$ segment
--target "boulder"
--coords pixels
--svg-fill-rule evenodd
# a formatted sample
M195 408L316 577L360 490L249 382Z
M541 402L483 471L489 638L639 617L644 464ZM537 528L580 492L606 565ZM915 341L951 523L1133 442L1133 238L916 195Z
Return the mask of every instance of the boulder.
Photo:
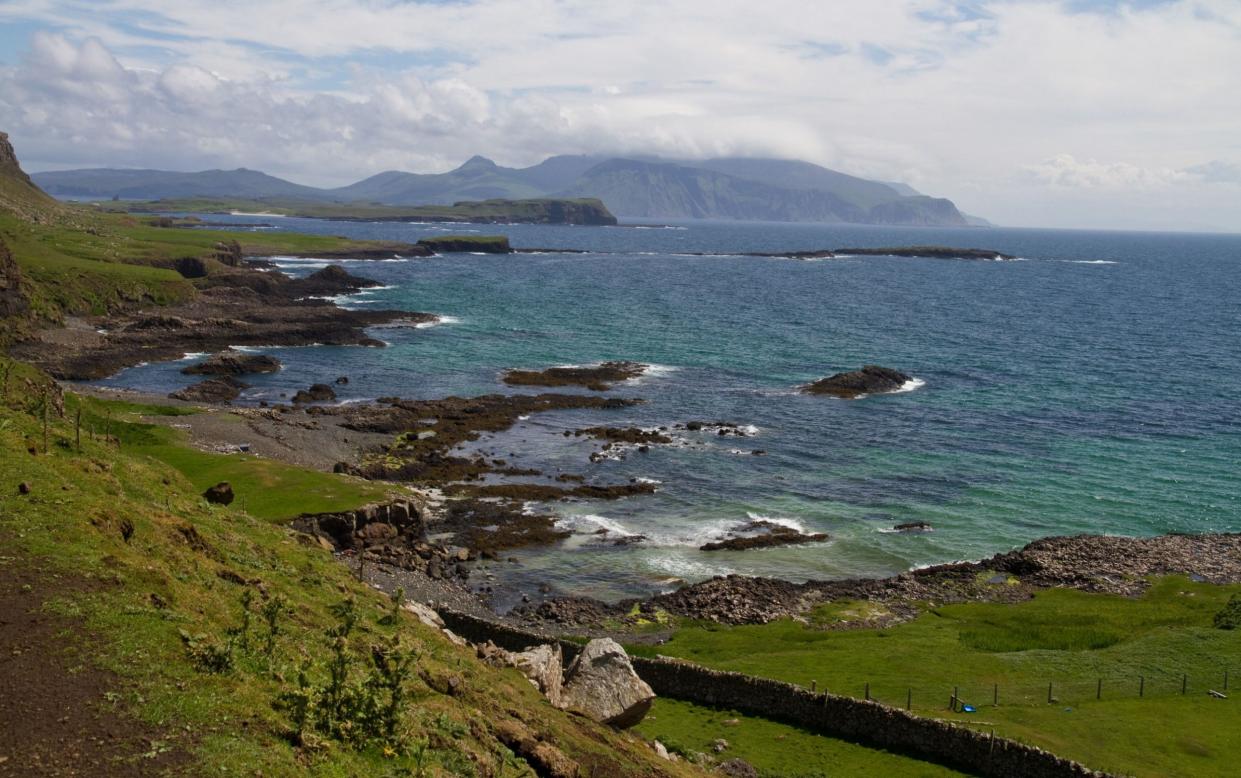
M421 622L425 625L435 629L446 629L445 623L436 611L428 605L414 601L403 603L403 609L411 613Z
M873 365L866 365L861 370L838 373L805 386L802 391L806 393L828 395L846 399L851 399L870 394L890 392L898 390L908 382L912 380L911 376L892 369Z
M208 502L213 504L228 505L234 501L235 497L233 489L230 483L226 482L220 482L206 490L203 494L204 499Z
M899 524L894 526L892 530L900 532L929 532L934 529L928 522L922 521L916 521Z
M322 402L331 401L336 399L335 391L329 386L325 384L318 383L313 385L306 390L299 390L292 399L293 404L301 404L315 402Z
M653 690L635 672L624 649L611 638L592 639L574 660L565 673L558 707L579 713L596 721L622 728L630 727L640 722L648 711L655 697Z
M563 686L563 656L559 645L544 644L526 648L523 652L510 654L509 659L512 665L520 671L555 705L560 700Z
M242 389L249 386L229 376L219 378L209 379L173 392L169 394L170 398L191 402L220 403L230 402L238 397Z

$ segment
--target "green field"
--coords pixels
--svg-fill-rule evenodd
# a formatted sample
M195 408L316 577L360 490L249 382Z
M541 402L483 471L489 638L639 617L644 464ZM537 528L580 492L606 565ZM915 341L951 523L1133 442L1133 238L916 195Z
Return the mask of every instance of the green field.
M944 778L963 774L949 768L819 735L799 728L768 720L667 699L658 699L637 730L644 736L661 742L672 752L690 760L703 753L720 761L739 757L758 768L763 776L773 778L823 778L841 776L880 776L895 778ZM718 755L712 747L721 738L729 745Z
M903 708L912 699L913 711L922 715L948 717L1054 751L1100 769L1135 775L1192 776L1235 774L1232 755L1241 743L1241 709L1235 699L1210 698L1208 690L1223 690L1226 670L1233 682L1241 673L1241 631L1213 629L1212 619L1241 587L1195 583L1181 577L1158 578L1143 597L1129 598L1067 590L1048 590L1020 604L962 604L932 608L912 622L885 629L822 630L824 625L867 609L860 603L841 603L820 607L811 626L788 620L760 626L689 625L658 648L634 646L634 653L675 656L718 668L778 679L860 698L870 691L872 698ZM948 707L954 692L977 712L952 714Z

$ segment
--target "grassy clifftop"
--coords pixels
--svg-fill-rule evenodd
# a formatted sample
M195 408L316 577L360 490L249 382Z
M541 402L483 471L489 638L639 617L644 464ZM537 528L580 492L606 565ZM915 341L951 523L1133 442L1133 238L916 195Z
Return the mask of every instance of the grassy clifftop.
M115 683L98 704L113 718L121 745L112 766L139 774L156 773L165 755L179 756L178 772L257 775L543 775L557 758L586 775L691 775L695 769L660 761L642 741L553 709L519 673L489 668L352 577L326 550L304 543L278 520L280 495L289 514L322 504L306 489L344 478L327 474L270 473L236 483L240 494L266 492L274 500L254 501L255 513L206 504L192 476L229 470L233 456L177 452L165 429L142 424L138 414L168 411L61 396L46 377L7 359L0 367L0 538L0 584L23 576L31 607L76 626L52 644L23 648L42 652L53 665L65 659L63 694L72 694L73 663L103 668ZM72 750L89 752L93 745L80 742ZM400 704L389 710L396 689Z

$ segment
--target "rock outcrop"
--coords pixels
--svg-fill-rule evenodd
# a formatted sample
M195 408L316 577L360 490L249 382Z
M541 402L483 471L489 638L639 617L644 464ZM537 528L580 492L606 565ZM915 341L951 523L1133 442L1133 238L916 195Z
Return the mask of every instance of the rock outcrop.
M0 238L0 319L5 319L22 315L26 313L29 307L28 301L25 295L21 271L4 241Z
M897 391L913 378L893 369L868 364L860 370L835 374L804 387L802 391L809 394L828 395L846 399L853 399L864 395Z
M248 388L248 385L230 376L210 379L180 389L169 394L170 398L191 402L196 402L216 404L230 402L238 397L243 389Z
M226 482L220 482L213 486L208 488L203 494L204 499L208 502L213 504L228 505L234 501L235 497L234 491L230 483Z
M292 399L293 404L302 404L318 402L328 402L336 399L336 393L328 384L317 383L304 390L299 390Z
M573 661L566 671L558 707L579 713L599 722L622 728L630 727L640 722L649 710L656 695L650 686L636 674L623 648L609 637L590 641Z
M212 355L208 359L185 368L180 371L188 375L208 375L235 376L247 374L274 373L280 371L281 365L279 360L269 355L259 354L249 354L230 350Z

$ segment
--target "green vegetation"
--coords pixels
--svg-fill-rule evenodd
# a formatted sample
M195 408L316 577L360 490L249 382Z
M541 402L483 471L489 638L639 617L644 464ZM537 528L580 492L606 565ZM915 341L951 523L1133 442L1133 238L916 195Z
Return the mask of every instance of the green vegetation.
M511 249L507 236L483 235L446 235L419 239L418 244L438 253L476 252L489 253L509 253Z
M1241 588L1192 582L1180 576L1155 579L1146 595L1131 598L1058 589L1042 592L1030 601L1014 604L973 603L930 608L913 622L882 629L823 630L789 620L754 626L687 625L657 649L634 645L633 653L670 655L718 668L779 679L860 698L869 690L871 697L903 708L911 696L915 713L954 717L1080 760L1096 768L1140 775L1225 775L1233 768L1229 755L1241 742L1241 712L1235 700L1208 697L1208 689L1222 690L1226 670L1234 680L1241 670L1241 632L1213 629L1215 616ZM835 603L817 608L810 623L823 625L875 617L873 604ZM947 708L954 691L979 712L952 714Z
M688 759L701 759L700 754L722 761L738 757L755 766L764 778L817 778L831 776L873 775L895 778L934 778L963 775L949 768L819 735L799 728L760 718L748 717L735 712L718 710L669 699L657 699L650 712L637 729L643 736L660 741L671 752ZM727 741L728 747L717 755L712 746L720 739Z
M480 201L463 201L450 205L387 205L370 202L328 202L279 198L256 200L249 199L179 198L140 202L103 201L92 205L106 211L136 213L159 213L264 214L322 219L370 221L514 223L559 223L614 224L615 219L599 199L587 198L492 199Z
M201 451L186 444L184 432L166 426L141 422L141 416L176 415L194 411L164 406L70 397L66 404L71 413L81 406L83 427L111 435L125 452L157 460L178 470L199 494L212 485L225 480L231 484L238 499L238 506L254 517L277 521L287 520L303 513L317 513L348 510L365 503L385 499L391 488L357 478L305 469L247 454L223 454ZM240 417L224 416L237 422L239 436L244 433L244 421Z
M1217 629L1234 630L1241 626L1241 595L1233 595L1223 609L1216 613L1213 620L1213 624Z
M166 444L166 431L119 417L152 409L64 397L63 407L49 379L24 365L8 362L0 398L0 534L5 539L0 574L39 569L50 592L45 608L54 615L76 619L93 637L88 660L120 675L122 683L106 700L164 732L147 756L174 749L191 754L193 774L203 765L222 775L532 775L531 768L499 741L496 728L507 724L552 742L589 772L593 766L611 766L617 775L651 774L657 759L644 745L552 708L519 673L488 668L393 606L393 602L354 580L344 566L279 525L239 509L208 505L191 479L146 452ZM111 437L74 434L78 407L85 423L108 423Z

